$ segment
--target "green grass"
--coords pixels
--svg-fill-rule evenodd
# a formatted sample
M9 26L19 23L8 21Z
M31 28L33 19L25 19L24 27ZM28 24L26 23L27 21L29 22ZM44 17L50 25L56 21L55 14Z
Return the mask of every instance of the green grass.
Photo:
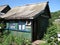
M31 33L22 32L12 31L11 30L11 34L14 36L20 37L23 38L31 39Z
M11 45L9 44L13 45L11 44L18 45L22 45L26 44L24 45L28 44L26 45L31 44L31 33L18 32L14 31L10 31L10 33L8 34L4 33L2 40L3 38L3 40L0 44L1 45ZM1 38L0 37L0 39L1 39Z

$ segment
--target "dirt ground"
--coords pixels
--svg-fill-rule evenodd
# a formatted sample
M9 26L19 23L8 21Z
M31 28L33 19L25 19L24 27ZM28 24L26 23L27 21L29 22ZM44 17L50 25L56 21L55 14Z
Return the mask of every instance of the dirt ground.
M42 43L46 43L46 41L41 40L37 40L33 42L32 45L38 45Z

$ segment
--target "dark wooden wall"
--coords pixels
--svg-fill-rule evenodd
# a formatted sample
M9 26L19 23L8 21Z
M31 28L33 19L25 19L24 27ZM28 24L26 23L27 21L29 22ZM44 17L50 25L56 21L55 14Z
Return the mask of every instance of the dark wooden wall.
M36 16L38 17L34 19L32 23L32 41L38 40L42 39L47 30L47 28L49 24L49 18L51 18L49 7L49 5L47 4L44 11L41 12L43 13L37 14L40 16Z
M44 34L45 32L46 34L46 30L48 26L49 22L49 18L47 18L39 16L39 17L32 21L32 41L39 40L43 38Z
M48 18L40 17L42 18L37 21L37 27L38 25L37 29L38 27L37 34L37 38L38 40L43 38L44 34L46 33L47 29L49 23Z
M37 23L34 19L32 22L32 42L36 40L37 40L37 31L36 33L37 29Z

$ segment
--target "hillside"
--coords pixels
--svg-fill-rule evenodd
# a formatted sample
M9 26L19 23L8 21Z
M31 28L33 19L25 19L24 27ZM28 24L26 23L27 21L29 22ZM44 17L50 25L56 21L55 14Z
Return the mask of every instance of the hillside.
M55 21L54 20L59 18L60 14L60 9L59 11L53 12L51 12L51 18L52 16L51 21Z

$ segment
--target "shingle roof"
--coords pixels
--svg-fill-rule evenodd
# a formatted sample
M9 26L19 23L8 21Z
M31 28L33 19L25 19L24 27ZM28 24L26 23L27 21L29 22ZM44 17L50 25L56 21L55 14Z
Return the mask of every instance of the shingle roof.
M45 2L43 3L31 4L30 5L20 6L13 8L9 11L8 12L8 13L3 16L1 16L2 18L11 19L33 19L36 15L37 14L43 11L45 8L47 4L47 2Z

